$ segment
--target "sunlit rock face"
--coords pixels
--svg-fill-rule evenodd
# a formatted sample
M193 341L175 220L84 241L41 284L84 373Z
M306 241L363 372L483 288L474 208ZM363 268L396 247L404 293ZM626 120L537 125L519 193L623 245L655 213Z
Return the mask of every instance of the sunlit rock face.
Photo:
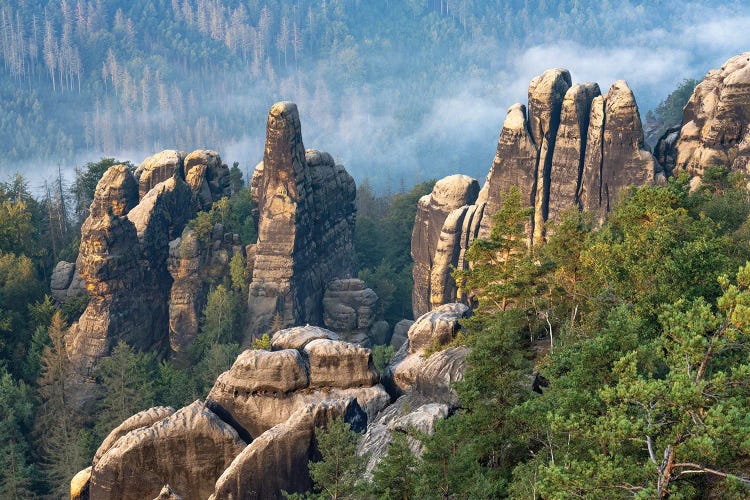
M453 198L453 203L435 206L436 193L423 197L419 202L412 238L413 272L414 276L413 309L416 317L447 302L467 301L467 293L458 290L451 271L468 269L465 254L475 239L489 237L493 222L492 216L499 211L510 188L518 187L523 204L532 212L525 229L529 245L544 243L548 232L548 222L557 220L565 209L584 209L596 212L600 222L623 195L628 186L652 183L662 178L664 170L645 148L639 112L632 92L624 81L616 81L604 96L596 83L573 84L569 71L560 68L545 71L530 82L528 107L517 103L508 109L498 141L496 154L485 184L474 201L467 196ZM451 176L435 184L451 183L456 176Z
M684 110L678 144L675 170L686 171L693 176L702 176L706 168L713 166L720 166L750 175L750 51L729 59L720 69L710 71L696 87Z
M252 282L249 291L248 307L251 320L246 332L246 340L266 331L277 314L283 325L323 324L323 296L326 285L334 279L351 277L353 272L353 241L356 187L352 178L341 165L337 165L328 153L312 150L305 151L297 107L291 102L281 102L274 105L269 112L263 165L254 172L251 187L258 209L258 240L255 250Z

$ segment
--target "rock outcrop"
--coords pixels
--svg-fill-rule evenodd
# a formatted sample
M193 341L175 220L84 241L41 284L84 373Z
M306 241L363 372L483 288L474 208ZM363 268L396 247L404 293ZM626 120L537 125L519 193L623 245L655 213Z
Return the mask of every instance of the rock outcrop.
M190 154L169 150L149 157L132 173L123 165L111 167L98 183L88 216L82 227L80 251L75 265L59 262L51 284L57 300L62 302L79 293L82 281L89 300L87 307L77 322L72 325L66 341L67 350L79 380L90 383L95 366L118 342L123 341L138 349L164 355L170 350L170 318L174 325L171 344L177 351L194 337L197 327L197 312L205 299L205 291L194 281L206 281L209 264L226 257L225 252L242 251L238 240L223 241L198 255L190 255L190 244L180 245L179 237L198 208L205 208L228 192L228 171L216 152L200 150ZM184 250L171 267L181 286L173 291L168 261L171 246L173 251ZM191 185L185 181L186 168L191 177ZM195 271L198 276L187 276L188 271ZM186 269L195 264L199 269Z
M533 213L526 230L529 245L542 243L545 239L547 222L556 219L564 209L581 208L597 212L600 222L629 186L652 183L664 177L663 169L645 148L640 118L633 94L624 81L614 82L607 95L601 96L597 83L572 84L568 71L557 67L531 80L529 88L529 105L515 104L509 108L499 137L496 155L486 181L475 201L455 202L452 211L430 209L431 195L420 200L412 237L412 254L414 261L413 307L415 316L446 303L468 300L464 293L460 297L450 271L467 269L466 252L475 239L489 237L493 223L492 216L499 211L510 187L518 187L523 202ZM435 185L450 182L451 176ZM433 212L439 215L430 219Z
M614 83L606 95L593 100L588 137L589 145L586 152L582 190L587 192L582 198L584 209L598 213L600 222L615 205L628 187L653 183L660 168L651 153L645 149L643 132L639 112L632 92L623 79Z
M706 168L712 166L720 166L750 175L750 52L746 52L728 60L720 69L710 71L696 87L684 110L681 130L677 146L676 171L686 171L693 176L702 176Z
M464 347L444 348L453 340L460 330L460 320L469 314L469 307L460 303L445 304L422 316L410 327L407 341L403 344L386 371L384 377L393 390L401 394L415 390L432 401L454 404L458 401L451 384L461 378L465 364L464 359L468 349ZM428 351L438 351L430 355L426 357Z
M335 279L352 277L355 184L351 176L326 153L304 149L297 107L288 101L274 104L269 113L263 166L255 170L251 185L258 209L258 241L255 251L252 282L249 291L248 307L251 320L246 333L246 341L268 330L274 316L278 313L285 326L304 324L323 325L323 295L326 284Z
M136 429L119 438L116 442L98 461L93 467L90 482L90 498L113 499L140 499L157 497L165 484L169 484L176 494L185 499L206 499L213 493L215 482L232 461L248 444L240 438L235 430L207 408L202 402L196 402L149 426Z
M414 283L412 304L415 317L425 313L430 309L431 283L435 254L440 237L440 232L447 217L454 210L465 205L472 204L478 196L479 186L476 180L464 175L457 174L442 179L435 184L431 194L422 197L418 203L417 212L411 242L411 254L414 261L413 273Z
M81 472L71 484L71 492L82 498L114 499L169 498L197 499L282 498L282 492L304 492L312 486L308 470L308 461L320 458L314 429L327 426L332 418L342 418L357 432L364 432L368 421L390 403L390 397L378 382L369 351L356 345L336 340L337 335L319 327L295 327L277 332L273 338L273 351L245 350L230 369L219 377L205 402L198 401L175 412L172 408L156 407L132 416L111 432L99 448L91 467Z
M308 470L308 462L319 457L315 435L315 428L325 428L332 419L341 418L350 425L353 430L361 432L366 424L366 417L353 398L349 398L308 404L295 412L286 420L263 433L241 452L218 479L212 499L283 499L282 490L291 493L307 492L312 486Z
M350 343L337 340L338 335L318 327L295 327L275 333L272 339L272 351L256 350L245 350L237 359L231 368L219 376L207 399L207 405L218 414L231 416L242 436L251 439L260 435L269 429L285 421L295 412L309 404L334 399L354 397L362 409L371 417L389 403L390 398L383 386L378 383L379 377L373 366L370 350Z
M377 310L378 298L375 292L371 289L361 280L354 278L331 281L326 288L323 299L324 321L325 327L338 333L342 340L359 344L366 347L383 342L379 342L377 327Z
M180 237L173 240L169 243L168 269L173 281L170 291L169 308L169 339L171 350L175 353L183 353L197 335L199 330L199 322L211 284L220 282L229 272L229 262L235 254L245 255L245 248L241 245L239 234L225 233L222 225L218 222L209 236L201 239L193 229L186 227Z

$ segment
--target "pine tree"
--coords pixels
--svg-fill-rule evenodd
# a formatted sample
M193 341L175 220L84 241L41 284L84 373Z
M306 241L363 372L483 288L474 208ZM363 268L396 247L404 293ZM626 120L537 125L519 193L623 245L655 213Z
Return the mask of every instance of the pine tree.
M395 431L387 453L373 469L373 485L378 498L392 500L407 500L413 497L413 492L416 480L417 459L410 450L407 435Z
M309 463L310 475L317 490L332 500L355 498L360 487L360 483L366 462L366 457L357 455L356 450L358 436L342 418L334 418L328 425L326 429L317 428L315 434L322 460Z

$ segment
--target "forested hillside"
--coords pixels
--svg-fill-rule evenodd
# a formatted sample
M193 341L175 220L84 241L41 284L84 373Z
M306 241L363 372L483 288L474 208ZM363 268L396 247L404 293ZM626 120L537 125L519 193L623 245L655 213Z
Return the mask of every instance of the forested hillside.
M598 71L606 78L628 77L647 108L655 105L667 89L687 77L699 78L715 59L703 60L732 44L686 36L685 25L722 19L737 19L748 12L744 2L647 2L535 1L412 0L407 2L343 0L314 1L140 0L125 3L108 0L69 0L42 2L0 1L0 94L3 110L0 120L0 142L6 145L0 171L6 175L33 161L36 177L52 176L37 165L68 168L107 155L139 161L149 153L167 148L213 147L248 172L260 158L265 114L271 103L286 98L301 104L309 145L323 148L340 157L358 180L378 166L377 189L422 180L461 169L476 175L485 170L504 108L523 97L525 85L533 72L557 64L566 64L583 79ZM559 58L587 51L602 62L595 70L586 63L579 68ZM663 47L662 68L654 67L654 56L631 48L634 40ZM610 75L608 67L623 61L632 67L617 67L618 74ZM700 49L684 52L697 43ZM686 48L675 54L674 45Z

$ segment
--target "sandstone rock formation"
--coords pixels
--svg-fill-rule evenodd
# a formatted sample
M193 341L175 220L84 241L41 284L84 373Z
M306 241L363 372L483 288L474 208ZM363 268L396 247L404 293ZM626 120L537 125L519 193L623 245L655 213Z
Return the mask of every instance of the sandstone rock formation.
M93 467L90 482L90 498L123 499L136 499L153 498L159 495L164 485L169 484L176 494L187 500L208 498L213 492L215 482L230 463L247 446L235 430L207 408L202 402L196 402L149 426L136 429L122 436L99 460Z
M366 417L353 398L311 403L299 409L286 420L263 433L241 452L218 479L211 499L282 499L282 490L290 493L307 491L313 486L308 471L308 462L319 455L314 437L315 428L325 428L333 418L342 418L356 431L361 431L366 424Z
M240 355L230 369L219 376L207 399L207 405L220 416L230 415L242 435L250 439L260 435L272 427L285 421L295 412L308 404L333 399L355 397L360 406L369 416L373 416L390 402L390 398L384 388L378 382L378 375L373 366L370 351L357 345L337 340L337 335L324 329L316 327L296 327L276 332L272 340L273 351L247 350Z
M297 107L291 102L282 102L274 105L269 112L263 165L254 173L251 185L258 208L258 241L255 251L252 282L249 291L248 305L251 322L247 330L247 340L267 330L277 312L285 326L304 324L323 325L323 309L322 302L325 285L334 279L351 277L356 184L342 166L336 164L328 153L304 149Z
M653 156L645 149L643 132L638 110L633 93L622 79L614 83L600 103L595 101L592 107L588 139L590 142L586 152L583 190L588 191L582 208L600 213L600 220L618 202L628 187L653 183L660 169ZM601 150L592 150L601 144ZM603 108L603 116L599 116Z
M164 354L169 350L169 301L172 281L167 264L171 241L178 238L199 205L191 188L184 180L184 153L166 151L146 159L137 170L138 179L124 166L112 166L98 183L88 217L82 227L80 251L69 285L65 285L71 275L71 265L60 263L55 278L55 288L60 296L75 293L75 274L79 274L90 300L78 322L72 325L65 344L76 371L83 381L90 379L98 360L107 355L117 342L124 341L138 349ZM216 188L211 191L211 201L225 192L224 181L210 181L205 179L222 179L220 159L215 153L200 151L187 156L193 166L193 157L200 165L204 158L216 171L211 178L205 171L201 178ZM175 300L176 308L181 301Z
M412 320L405 319L398 322L394 327L393 334L390 343L390 345L394 348L395 352L399 350L408 337L408 332L410 328L415 322Z
M430 301L431 289L430 285L435 253L439 242L441 229L450 212L462 206L472 204L478 196L479 186L477 181L465 175L453 175L440 180L436 183L430 195L423 196L419 201L411 242L411 254L414 261L413 273L414 285L412 304L415 317L422 315L430 309Z
M378 298L374 291L366 286L362 280L351 278L331 281L326 288L323 299L324 323L327 328L338 333L343 340L367 346L383 342L377 342L375 329Z
M467 296L460 296L451 275L452 269L465 270L468 265L464 256L474 239L489 237L493 223L492 215L498 212L509 189L513 186L519 187L523 202L534 211L527 228L528 245L544 242L547 222L556 219L566 208L582 208L597 212L600 222L629 186L656 182L664 176L664 170L644 148L641 122L633 94L624 81L614 82L607 95L601 96L597 83L572 84L568 70L557 68L545 72L531 81L529 88L529 107L517 103L509 108L499 137L496 155L486 181L474 203L469 200L447 212L435 211L439 216L429 220L431 196L420 199L412 237L412 254L414 261L413 309L416 316L442 304L467 300Z
M465 355L467 351L465 347L457 347L444 350L438 349L449 344L460 330L460 320L468 315L469 307L460 303L452 303L443 305L420 317L409 329L408 338L386 370L385 379L396 391L402 394L415 390L434 401L444 402L454 404L458 399L449 385L462 377ZM437 352L426 358L425 353L438 348Z
M550 187L551 182L550 178L553 156L563 100L571 84L571 76L567 70L560 68L554 68L546 71L533 79L530 83L528 91L528 116L530 131L538 150L538 155L536 165L536 182L534 211L533 238L535 242L542 242L544 234L544 223L547 219Z
M750 51L728 59L720 69L710 71L701 83L697 85L684 110L681 130L677 147L676 170L685 171L694 176L702 176L706 168L712 166L721 166L750 175Z
M168 269L173 281L170 291L169 308L169 340L172 351L176 353L184 352L198 334L200 317L206 302L211 283L218 283L228 274L230 261L235 254L244 255L245 251L237 234L225 233L222 225L218 222L207 239L201 240L193 229L186 227L180 237L173 240L169 243Z
M75 263L59 261L53 271L50 282L51 294L56 301L63 303L72 298L82 295L86 293L85 284L77 270Z
M199 210L209 210L214 202L230 194L230 187L229 170L226 164L222 163L221 158L217 152L210 150L197 150L187 155L184 160L185 179L196 198Z
M315 427L325 427L333 417L342 417L357 432L365 431L368 420L389 404L390 398L378 381L368 349L336 340L337 335L319 327L295 327L277 332L273 338L273 351L245 350L230 369L219 377L205 402L198 401L175 412L172 408L156 407L132 416L111 432L99 448L91 467L81 472L71 484L71 490L84 498L118 499L153 498L215 499L242 498L282 498L281 491L302 492L311 486L307 463L320 457L314 435Z
M583 171L588 128L592 101L601 94L598 84L594 83L574 84L566 93L562 106L560 122L552 161L549 184L550 188L548 207L548 219L555 219L563 209L580 206L580 202L578 197Z

